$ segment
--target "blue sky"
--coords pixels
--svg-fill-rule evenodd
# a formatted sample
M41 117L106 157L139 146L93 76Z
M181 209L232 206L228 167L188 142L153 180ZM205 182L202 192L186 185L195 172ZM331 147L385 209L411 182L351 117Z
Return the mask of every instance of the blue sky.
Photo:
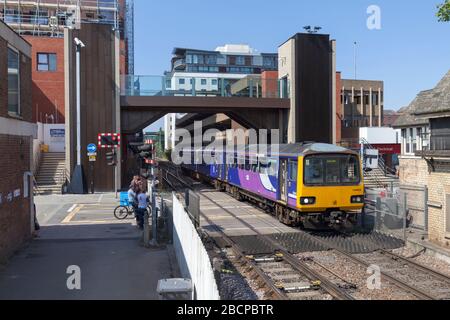
M159 75L169 69L172 48L177 46L207 49L213 49L226 43L246 43L262 52L276 52L279 45L295 33L303 31L302 27L306 25L317 25L323 28L323 33L327 33L337 40L337 69L343 73L344 78L354 78L354 42L358 41L358 70L357 77L361 79L385 80L385 109L396 109L408 105L419 91L432 88L450 68L450 23L439 23L435 17L436 5L442 0L423 0L419 1L407 0L308 0L280 0L276 1L238 0L217 1L205 0L176 1L158 0L135 0L135 73L143 75ZM378 5L381 9L381 30L368 30L366 23L368 16L366 12L369 5Z

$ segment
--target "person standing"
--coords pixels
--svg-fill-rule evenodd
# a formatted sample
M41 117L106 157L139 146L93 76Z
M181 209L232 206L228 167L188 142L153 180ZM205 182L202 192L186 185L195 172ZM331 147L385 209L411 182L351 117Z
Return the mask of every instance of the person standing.
M147 213L148 201L148 196L146 192L146 190L142 183L141 182L137 196L137 204L138 208L136 210L136 218L139 229L143 230L144 226L144 218L146 211Z

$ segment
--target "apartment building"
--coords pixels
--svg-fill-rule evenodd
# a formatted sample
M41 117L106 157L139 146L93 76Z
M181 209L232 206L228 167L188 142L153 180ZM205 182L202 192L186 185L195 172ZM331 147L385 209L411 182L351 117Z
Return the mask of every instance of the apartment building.
M277 87L278 79L276 73L278 69L278 53L260 53L246 44L227 44L212 50L207 50L183 48L175 48L172 53L171 70L165 74L165 89L175 95L186 96L192 95L201 96L237 96L241 95L259 97L264 93L269 94ZM173 148L176 117L167 114L165 121L166 148Z
M37 135L37 126L32 123L32 110L31 93L32 89L31 72L32 65L31 60L31 47L29 43L0 20L0 155L0 263L4 261L18 249L30 238L34 229L33 216L33 198L31 172L33 157L33 140Z

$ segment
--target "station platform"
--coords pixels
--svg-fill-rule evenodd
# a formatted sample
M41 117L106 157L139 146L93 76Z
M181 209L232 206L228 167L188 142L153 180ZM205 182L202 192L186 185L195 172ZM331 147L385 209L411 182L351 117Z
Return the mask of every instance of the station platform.
M26 300L101 300L106 299L119 300L155 300L159 298L156 290L159 279L173 278L179 275L178 266L172 248L168 246L152 249L144 248L142 244L142 232L137 228L133 219L122 221L115 220L112 209L119 204L112 193L107 195L71 196L44 196L36 198L38 215L41 219L41 230L36 238L14 256L6 266L0 267L0 299L5 300L17 299ZM79 266L81 273L81 290L68 290L67 283L70 276L66 270L71 266Z
M225 192L221 192L210 189L204 188L196 191L200 194L200 202L201 210L204 215L201 219L201 228L211 237L220 237L220 233L218 229L222 231L229 237L247 236L251 236L259 234L267 235L285 233L294 233L299 231L283 224L274 217L269 214L265 213L260 209L247 202L240 202Z

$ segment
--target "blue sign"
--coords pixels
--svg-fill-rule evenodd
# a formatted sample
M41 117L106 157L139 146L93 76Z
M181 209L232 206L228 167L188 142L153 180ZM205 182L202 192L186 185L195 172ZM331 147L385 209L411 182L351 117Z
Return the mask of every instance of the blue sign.
M91 153L95 153L97 150L97 146L94 144L89 144L87 148L88 152Z
M65 129L50 129L50 135L52 138L65 137Z

